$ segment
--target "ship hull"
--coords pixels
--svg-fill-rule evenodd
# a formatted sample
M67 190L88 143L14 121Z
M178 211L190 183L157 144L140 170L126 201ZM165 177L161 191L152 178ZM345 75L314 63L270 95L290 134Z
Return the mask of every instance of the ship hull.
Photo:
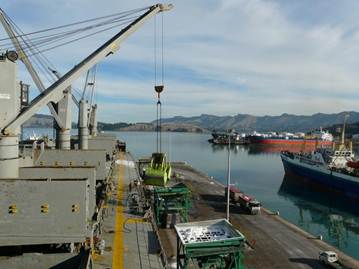
M324 190L331 190L334 192L343 194L348 197L356 199L359 199L359 179L355 177L331 171L322 167L310 167L310 165L296 163L296 162L285 156L281 155L282 160L285 172L288 175L293 175L302 178L310 184L314 184Z
M308 139L286 139L266 138L254 136L250 137L249 138L250 143L255 144L279 145L298 145L319 146L325 146L329 147L332 146L333 142L331 141L324 140Z

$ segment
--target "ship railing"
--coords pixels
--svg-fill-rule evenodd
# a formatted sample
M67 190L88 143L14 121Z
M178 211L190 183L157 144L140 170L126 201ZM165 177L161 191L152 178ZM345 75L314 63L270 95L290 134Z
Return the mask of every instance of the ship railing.
M308 159L303 157L300 157L299 160L300 162L312 165L322 165L322 162Z

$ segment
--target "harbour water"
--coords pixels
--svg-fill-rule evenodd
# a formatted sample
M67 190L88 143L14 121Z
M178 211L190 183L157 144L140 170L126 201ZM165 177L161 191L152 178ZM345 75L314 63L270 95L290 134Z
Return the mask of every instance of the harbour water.
M335 246L354 258L359 259L359 204L341 197L335 197L319 191L306 188L296 181L285 177L283 167L280 159L279 152L256 146L233 146L231 150L231 174L232 182L246 193L253 195L262 202L263 206L274 211L279 211L281 216L314 235L322 235L324 240ZM210 134L174 133L162 133L162 150L168 153L170 161L186 161L196 168L225 184L227 176L227 146L212 145L206 141L210 138ZM117 137L126 142L127 148L137 158L149 155L156 150L156 133L146 132L116 132ZM51 134L44 129L34 131L38 134L45 133Z

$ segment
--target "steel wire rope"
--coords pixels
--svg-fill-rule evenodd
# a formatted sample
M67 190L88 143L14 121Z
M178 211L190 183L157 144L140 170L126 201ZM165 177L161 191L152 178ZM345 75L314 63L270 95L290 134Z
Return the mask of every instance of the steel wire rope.
M56 27L54 27L26 34L11 20L3 10L1 10L7 19L13 26L13 28L16 28L20 31L16 31L15 37L19 37L23 40L18 43L25 45L24 52L29 51L32 53L27 57L35 56L35 61L38 63L34 63L37 68L41 70L43 74L50 83L54 82L58 77L54 78L54 74L48 70L49 65L52 69L56 69L46 56L41 53L44 51L40 51L33 42L31 42L28 36L33 34L42 33L48 31L67 27L88 22L106 18L117 16L117 17L113 19L102 22L95 25L88 26L83 28L65 32L63 33L58 33L54 34L49 38L45 36L38 38L37 44L43 43L42 44L43 47L45 42L49 42L53 43L55 41L61 40L62 37L67 37L71 34L83 31L90 30L94 28L117 22L123 18L144 10L147 8L140 8L142 9L137 9L106 16L96 18L78 22ZM88 37L89 35L87 35L80 38L66 42L50 48L47 48L45 51L67 44L71 43L84 38ZM0 39L1 40L7 40L12 39L11 37ZM121 21L126 20L127 21L134 18L126 18ZM113 28L111 27L102 30L105 31ZM94 34L103 31L98 31L90 35ZM118 16L116 15L122 14L122 16ZM118 24L113 27L119 26ZM26 37L29 40L25 40ZM39 55L38 57L34 55Z
M47 38L49 39L39 41L34 43L37 47L37 48L44 47L49 46L47 45L53 44L62 40L67 39L72 37L76 34L95 29L95 28L102 27L106 25L112 24L117 22L128 23L138 18L140 16L135 16L137 17L132 17L119 19L108 21L103 23L74 30L62 33L59 33L55 36ZM98 31L91 34L95 34L101 32L101 30ZM107 32L108 28L107 28L106 28L102 30ZM114 27L118 26L123 24L116 24ZM27 51L31 48L28 48L24 51ZM8 48L6 49L11 49L12 47Z
M162 75L161 73L162 77L162 85L164 85L164 15L162 11L161 16L161 67Z
M93 79L92 83L93 83L91 88L91 92L89 100L90 105L92 106L93 102L95 89L96 83L97 67L97 66L96 64L93 68Z
M44 66L42 62L37 57L33 62L33 64L41 73L50 83L52 80L51 76L47 73L47 68L45 67ZM40 89L39 89L40 91L42 90Z
M90 70L89 68L88 77L88 79L86 85L85 84L86 89L84 93L84 98L88 103L89 97L88 99L89 94L87 93L91 90L88 90L92 87L90 87L92 79L93 66ZM90 107L89 105L89 109L90 111Z
M59 47L64 46L77 41L87 38L96 34L110 30L116 27L121 26L127 24L127 22L119 24L118 24L92 33L88 34L72 40L65 42L59 44L51 47L50 48L46 48L42 50L39 52L40 53L46 52ZM37 54L39 54L37 53L32 54L28 55L28 57L31 57Z
M151 7L149 6L147 6L147 7L135 9L127 11L116 13L100 17L85 20L63 25L49 28L32 32L25 34L22 35L28 35L27 36L45 32L58 29L64 28L72 26L89 22L102 19L111 17L116 16L122 14L134 14L145 10ZM0 41L9 40L11 40L10 36L6 38L0 38ZM7 14L1 9L0 7L0 11L4 14ZM14 37L20 37L21 35L18 35Z
M78 89L74 88L71 89L75 92L73 93L75 93L80 96L81 96L81 94ZM77 99L79 98L74 97Z
M156 15L154 18L154 52L154 87L156 87L157 83L157 30ZM159 100L157 101L156 110L156 152L159 152L159 109L158 105Z
M38 69L40 69L46 78L51 84L58 79L54 76L53 72L49 72L48 67L49 66L53 67L52 68L52 69L56 69L52 63L47 59L45 55L41 53L35 44L30 45L25 41L23 37L20 38L23 39L23 44L26 44L26 48L23 49L25 53L25 51L29 51L33 54L26 56L30 57L34 55L39 55L39 57L35 56L35 60L39 63L34 63ZM82 30L87 30L113 23L120 21L124 21L124 19L127 23L129 20L135 19L138 17L133 17L129 18L126 18L121 20L120 18L115 18L115 19L104 22L98 24L93 26L89 26L85 28L79 29ZM26 35L20 35L18 32L18 36L23 36L27 39ZM13 22L14 25L22 32L20 28L16 26L17 25ZM73 29L72 33L79 32L79 30L74 31ZM105 30L109 30L108 27L107 29L103 29ZM65 33L61 35L64 35L68 33ZM31 43L30 39L28 42ZM41 59L42 56L44 60ZM10 18L7 19L11 20ZM84 38L88 36L83 37Z
M57 70L56 69L55 65L44 55L45 54L39 53L39 57L43 59L44 64L49 72L49 73L53 75L55 81L57 78L53 72L51 70ZM28 44L30 44L32 48L34 48L35 51L39 51L37 47L33 42L28 36L24 36L26 37L22 37L20 38L24 40L24 44L26 41L23 39L27 39ZM22 32L21 29L17 26L18 30L19 28L20 32ZM15 22L14 24L16 25ZM48 69L52 69L50 70Z
M136 17L121 18L109 21L104 22L94 25L89 26L79 29L69 31L60 33L57 33L57 34L47 38L48 39L39 40L34 44L38 45L42 45L40 47L46 46L47 45L52 44L60 40L62 40L70 37L78 33L84 32L90 30L100 27L118 22L129 22L133 20L138 18L140 16L134 16Z
M162 87L164 84L164 16L162 11L161 18L161 69ZM162 105L160 102L160 152L162 152Z
M46 65L43 60L39 57L36 57L34 63L37 68L41 70L42 69L43 74L50 83L53 83L55 79L54 80L54 75L50 72L49 71ZM16 24L5 12L4 15L4 16L7 21L7 22L13 30L13 31L19 35L19 33L22 33L22 30ZM29 42L30 43L32 42L30 40L26 41L23 36L19 38L21 38L26 46L29 47L31 46L27 43ZM50 61L48 60L47 60L48 62ZM22 48L21 44L20 45Z

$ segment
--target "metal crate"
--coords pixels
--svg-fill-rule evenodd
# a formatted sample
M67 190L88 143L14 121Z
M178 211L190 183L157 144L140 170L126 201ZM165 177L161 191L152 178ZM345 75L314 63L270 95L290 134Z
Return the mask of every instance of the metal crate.
M243 269L244 268L242 260L243 256L242 252L245 244L245 237L238 231L225 219L220 219L216 220L212 220L179 224L175 226L177 237L177 269L189 269L190 263L197 268L216 268L239 269Z

